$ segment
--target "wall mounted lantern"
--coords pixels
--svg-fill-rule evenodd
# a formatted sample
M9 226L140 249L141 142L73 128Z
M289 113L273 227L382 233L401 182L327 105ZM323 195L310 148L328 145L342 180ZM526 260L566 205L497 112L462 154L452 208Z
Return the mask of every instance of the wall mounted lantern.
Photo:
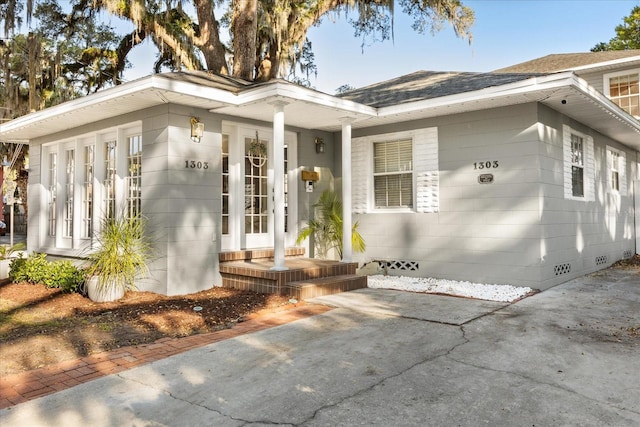
M191 141L199 143L204 134L204 123L200 122L198 117L191 117L190 121L191 127Z
M325 144L322 138L315 137L314 140L316 150L317 151L315 152L320 154L325 152Z

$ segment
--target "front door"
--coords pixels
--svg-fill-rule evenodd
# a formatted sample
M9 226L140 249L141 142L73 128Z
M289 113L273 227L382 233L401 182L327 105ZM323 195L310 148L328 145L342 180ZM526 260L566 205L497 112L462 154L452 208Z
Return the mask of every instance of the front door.
M222 153L222 250L232 250L269 247L273 247L273 165L271 161L272 146L272 130L264 128L248 128L241 126L224 126L223 130ZM290 205L293 201L291 188L295 186L295 169L292 155L295 151L295 134L285 133L285 209L287 214L285 231L290 231L288 225L292 222ZM286 245L292 245L295 240L295 229L286 234Z

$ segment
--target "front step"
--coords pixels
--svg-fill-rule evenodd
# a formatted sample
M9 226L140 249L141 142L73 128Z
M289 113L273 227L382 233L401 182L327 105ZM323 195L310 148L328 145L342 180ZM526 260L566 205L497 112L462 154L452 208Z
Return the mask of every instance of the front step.
M309 298L313 296L325 295L358 288L366 287L366 277L364 281L354 274L358 263L344 263L333 261L313 259L297 257L285 259L285 266L289 269L282 271L271 269L274 259L266 258L261 258L245 260L238 256L241 260L220 262L220 270L223 286L244 290L249 290L260 293L273 293L281 295L290 295L300 299ZM317 281L314 286L318 289L311 292L312 287L307 284ZM307 286L303 286L300 282L306 282ZM304 292L299 289L306 288Z
M330 295L368 287L367 286L367 276L349 275L334 276L296 282L291 282L285 285L286 294L290 295L299 300L303 300L321 296Z

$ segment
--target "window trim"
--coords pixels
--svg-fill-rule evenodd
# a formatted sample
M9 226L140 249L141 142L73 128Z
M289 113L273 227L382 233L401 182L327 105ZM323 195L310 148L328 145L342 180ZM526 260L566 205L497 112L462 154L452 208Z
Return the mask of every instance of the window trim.
M371 135L353 138L351 143L352 149L352 210L354 214L365 214L369 213L382 214L405 213L439 213L439 157L438 128L434 126L405 131ZM412 140L412 208L375 208L375 198L373 168L373 143L394 140L408 140Z
M371 158L372 162L371 164L372 198L372 208L377 211L382 211L386 212L393 211L415 211L415 191L416 187L415 182L415 168L414 163L415 151L414 147L415 141L413 137L409 138L376 138L372 140L371 145L372 154ZM411 175L411 204L403 206L396 206L378 207L376 201L376 178L382 176L386 177L393 176L402 176L404 175ZM392 144L401 142L408 142L410 146L411 150L410 170L401 170L390 172L376 172L375 158L376 144ZM402 199L402 190L400 189L399 199ZM389 193L387 189L387 199Z
M593 137L582 132L576 130L567 125L563 125L562 141L563 147L564 191L565 199L580 201L595 201L595 161L594 142ZM573 167L571 148L571 135L580 136L583 140L583 196L573 196L572 173L572 165Z
M637 75L640 82L640 69L634 69L636 68L626 70L609 73L603 74L603 91L606 97L614 103L618 105L611 96L610 87L610 82L611 78L619 77L623 76L632 75ZM624 111L631 115L632 114L622 107L618 107ZM634 115L633 117L640 119L640 115ZM640 93L638 96L640 97Z
M607 191L610 193L624 196L627 192L626 175L626 152L615 148L606 144L606 181ZM618 189L613 188L612 175L613 170L611 166L612 153L617 153L618 159L617 171L618 173Z

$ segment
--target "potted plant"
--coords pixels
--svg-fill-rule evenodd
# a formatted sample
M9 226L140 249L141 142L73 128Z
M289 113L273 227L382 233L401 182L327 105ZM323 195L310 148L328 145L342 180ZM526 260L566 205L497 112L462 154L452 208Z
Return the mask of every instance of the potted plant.
M296 242L298 245L307 238L313 235L315 242L314 242L320 258L326 258L331 249L335 249L340 259L342 258L343 240L342 242L343 231L342 204L335 192L326 189L321 195L317 203L313 205L315 209L315 218L308 221L308 225L299 232ZM352 224L352 247L354 252L364 252L366 247L364 240L358 230L358 221Z
M139 215L129 217L125 215L121 215L114 218L106 218L102 220L102 227L96 237L97 248L86 256L89 263L86 271L88 277L85 285L87 294L92 301L101 302L114 301L123 297L126 290L136 290L135 278L142 276L146 276L149 272L147 264L151 253L151 246L144 234L146 220Z
M18 253L26 249L26 245L22 242L18 242L12 246L0 245L0 280L8 278L9 276L10 265L11 261L19 255Z

